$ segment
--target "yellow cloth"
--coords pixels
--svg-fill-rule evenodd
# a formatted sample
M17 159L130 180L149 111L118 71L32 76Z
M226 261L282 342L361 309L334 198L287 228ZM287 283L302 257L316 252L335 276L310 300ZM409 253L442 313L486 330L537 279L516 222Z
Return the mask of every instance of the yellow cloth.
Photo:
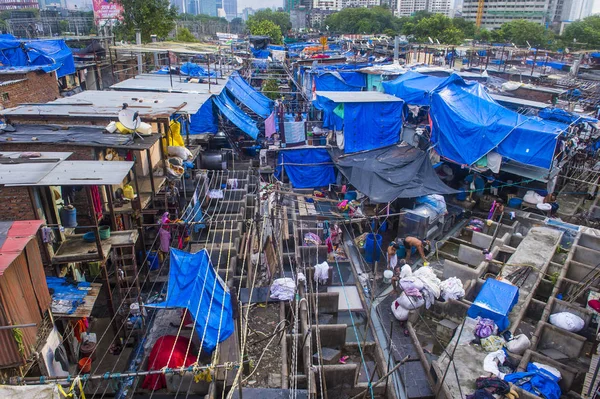
M181 134L181 125L180 123L175 121L171 121L170 126L170 141L169 145L172 146L181 146L181 147L185 146L185 144L183 138Z

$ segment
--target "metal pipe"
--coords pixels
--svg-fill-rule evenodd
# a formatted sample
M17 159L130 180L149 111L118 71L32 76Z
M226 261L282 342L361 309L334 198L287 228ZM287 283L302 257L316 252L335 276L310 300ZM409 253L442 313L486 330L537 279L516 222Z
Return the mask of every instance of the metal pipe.
M24 328L35 327L38 325L35 323L30 323L28 324L14 325L4 326L0 326L0 330L9 330L20 328Z

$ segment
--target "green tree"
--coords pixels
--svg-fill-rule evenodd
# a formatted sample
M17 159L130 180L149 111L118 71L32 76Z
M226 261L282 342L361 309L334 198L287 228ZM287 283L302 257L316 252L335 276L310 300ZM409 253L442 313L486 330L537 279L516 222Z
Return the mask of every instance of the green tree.
M584 45L588 48L594 48L600 45L600 15L595 15L586 18L580 21L573 22L566 27L561 38L563 43L566 47L573 46L576 42Z
M196 42L198 41L195 37L190 31L190 30L184 27L179 29L178 28L177 34L175 38L176 41L183 42Z
M492 39L492 33L486 29L485 28L481 28L475 33L474 38L476 40L483 42L490 42Z
M262 20L258 21L249 19L247 22L247 26L249 30L252 35L267 36L271 37L271 42L274 44L282 44L282 35L280 27L273 22L268 20Z
M474 38L474 37L476 33L476 27L474 22L472 21L468 21L461 17L459 18L454 18L453 17L452 22L454 26L455 27L463 32L464 37L469 38Z
M280 96L279 90L279 86L276 79L269 79L264 82L262 86L262 91L266 97L271 98L269 99L275 100L279 98Z
M274 12L270 9L258 10L254 15L250 16L248 20L248 24L254 23L266 20L272 22L278 26L283 34L287 33L292 27L289 14L285 12L278 11Z
M385 29L383 33L388 36L391 37L395 37L396 35L396 31L394 29L388 28L386 29Z
M175 26L175 20L177 16L177 9L170 5L169 0L116 0L123 8L122 22L117 26L117 32L122 37L132 41L135 37L135 29L141 29L142 41L149 42L152 34L156 34L160 38L165 38Z
M375 7L371 8L346 8L339 12L331 15L327 18L323 24L325 26L329 26L329 30L333 32L356 34L373 34L382 33L389 29L395 32L400 28L399 19L394 17L389 10L381 7Z
M440 43L447 44L460 44L464 39L464 32L453 25L453 20L441 14L435 14L433 15L422 19L414 26L413 35L421 42L428 42L429 38L435 41L437 39Z
M544 27L537 23L524 20L515 20L503 24L498 32L500 37L501 38L516 45L527 45L527 43L535 47L547 44L547 36Z
M62 34L69 31L69 22L65 20L60 20L58 23L58 25L59 33Z

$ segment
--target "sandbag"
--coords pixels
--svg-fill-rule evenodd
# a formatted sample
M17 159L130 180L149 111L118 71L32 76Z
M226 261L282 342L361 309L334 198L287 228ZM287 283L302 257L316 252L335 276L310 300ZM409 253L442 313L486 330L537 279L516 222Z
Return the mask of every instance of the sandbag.
M189 160L193 158L193 154L186 148L181 146L169 146L167 149L169 155L178 157L184 160Z
M516 336L510 341L506 342L505 346L508 351L514 354L521 355L530 347L531 343L528 337L524 334L520 334Z
M584 320L578 316L568 312L561 312L554 314L550 315L549 320L551 324L556 326L567 331L574 332L579 332L584 328L585 324Z
M396 300L397 303L402 307L409 310L413 310L417 309L421 307L425 304L425 302L423 298L415 297L413 296L409 297L403 292Z

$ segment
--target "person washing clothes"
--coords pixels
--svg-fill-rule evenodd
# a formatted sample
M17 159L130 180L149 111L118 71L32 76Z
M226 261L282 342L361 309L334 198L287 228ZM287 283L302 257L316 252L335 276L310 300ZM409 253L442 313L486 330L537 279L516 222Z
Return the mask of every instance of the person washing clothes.
M398 263L397 252L398 247L399 249L399 244L394 241L392 241L388 247L387 252L387 266L389 270L395 270L396 267Z
M406 263L410 264L410 259L412 252L412 248L415 248L418 253L423 261L425 266L429 266L425 256L430 252L430 245L431 245L429 240L422 240L418 238L409 236L403 239L403 243L406 250Z

